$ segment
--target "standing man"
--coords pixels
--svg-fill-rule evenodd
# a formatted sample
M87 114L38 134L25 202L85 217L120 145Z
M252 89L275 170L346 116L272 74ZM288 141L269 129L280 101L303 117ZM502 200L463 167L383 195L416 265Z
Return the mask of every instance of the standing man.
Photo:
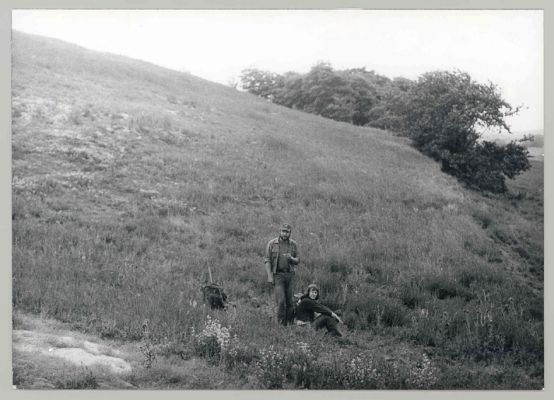
M294 309L293 297L294 271L294 266L298 265L299 261L296 241L290 239L291 231L291 225L285 223L281 227L279 237L271 240L267 244L264 261L268 282L274 284L275 297L277 305L277 318L279 322L284 325L291 323L294 317L293 313Z

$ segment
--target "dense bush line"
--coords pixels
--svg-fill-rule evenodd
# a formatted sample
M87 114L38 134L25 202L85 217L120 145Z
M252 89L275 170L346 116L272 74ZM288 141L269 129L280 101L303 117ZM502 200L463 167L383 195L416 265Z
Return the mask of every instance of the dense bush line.
M415 147L442 164L442 169L474 189L499 193L506 191L505 178L512 178L529 168L528 152L524 146L513 141L505 145L480 140L479 127L510 131L505 121L505 117L518 113L501 96L495 84L481 84L472 80L468 73L439 71L422 74L416 82L402 78L389 79L365 68L341 70L335 70L327 63L316 64L307 74L289 73L283 75L254 69L247 69L242 72L241 83L243 89L281 105L330 118L339 121L391 130L405 135L411 138Z

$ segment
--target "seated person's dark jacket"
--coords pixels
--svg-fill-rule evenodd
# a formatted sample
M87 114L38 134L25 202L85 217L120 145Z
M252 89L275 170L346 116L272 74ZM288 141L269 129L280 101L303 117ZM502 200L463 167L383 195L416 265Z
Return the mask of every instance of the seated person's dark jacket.
M332 310L316 301L308 297L303 297L298 305L296 309L296 319L305 322L313 322L315 318L315 313L326 315L330 317L332 313Z

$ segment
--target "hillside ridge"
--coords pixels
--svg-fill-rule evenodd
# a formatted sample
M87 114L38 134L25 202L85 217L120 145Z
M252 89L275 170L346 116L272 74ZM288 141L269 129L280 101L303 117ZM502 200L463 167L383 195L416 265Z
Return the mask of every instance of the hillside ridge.
M205 359L205 372L244 388L534 388L542 386L543 200L542 162L510 184L510 197L486 196L466 190L453 178L442 173L439 165L413 149L407 140L389 132L349 125L278 106L231 88L134 60L83 50L65 43L14 33L12 63L12 144L13 310L65 321L83 332L132 343L145 339L145 320L157 357L168 362L176 358ZM276 325L272 289L268 287L262 263L266 241L276 236L281 222L292 223L292 238L298 242L301 262L296 273L296 292L317 281L327 306L342 310L347 338L341 342ZM208 266L235 306L224 312L212 311L204 305L201 288L208 279ZM263 369L260 365L295 365L296 345L311 351L306 360L317 375L291 378L284 371ZM191 387L191 381L172 371L173 382L160 383L149 368L136 366L139 375L154 387ZM351 360L358 356L367 365L378 365L379 375L369 371L359 381L347 382ZM229 346L207 351L205 337L229 330ZM426 365L425 373L415 372L416 365ZM17 363L20 374L25 371L27 363ZM204 380L193 388L212 387Z

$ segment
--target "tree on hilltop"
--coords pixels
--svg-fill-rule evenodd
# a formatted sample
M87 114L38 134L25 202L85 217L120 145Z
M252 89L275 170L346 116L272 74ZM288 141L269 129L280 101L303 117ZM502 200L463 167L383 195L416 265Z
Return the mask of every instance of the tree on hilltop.
M370 80L377 76L373 71L368 72L363 69L356 69L341 71L335 71L329 63L321 62L312 67L308 73L302 74L290 72L283 75L254 69L245 69L241 75L241 87L251 93L285 106L340 121L352 123L356 125L364 125L369 121L368 113L378 100L378 91Z
M530 167L527 149L513 141L504 146L481 140L480 128L492 128L511 133L505 118L518 112L518 108L513 108L502 98L497 86L491 83L481 84L476 82L465 72L436 71L423 74L409 91L402 113L402 131L411 138L418 149L441 163L444 171L455 176L472 187L493 192L506 192L505 177L512 178Z
M407 106L408 94L414 85L414 81L405 78L395 77L390 83L383 92L378 103L368 111L367 115L368 119L367 125L369 126L401 133L403 125L403 117Z
M241 88L251 93L269 100L273 101L277 93L284 85L284 77L274 72L260 70L252 68L248 68L241 71L240 80L240 84Z

